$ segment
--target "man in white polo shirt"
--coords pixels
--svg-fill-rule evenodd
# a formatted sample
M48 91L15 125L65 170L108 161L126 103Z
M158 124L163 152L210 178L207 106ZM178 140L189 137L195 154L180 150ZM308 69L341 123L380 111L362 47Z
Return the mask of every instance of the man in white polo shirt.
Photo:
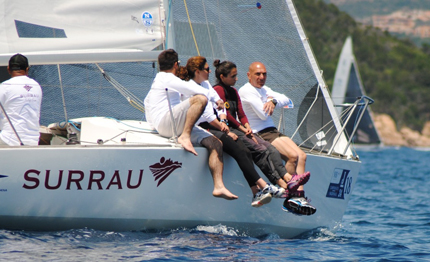
M20 54L16 54L11 57L7 69L12 78L0 84L0 101L1 105L0 116L0 145L7 145L12 146L27 145L34 146L38 145L39 139L39 123L42 98L42 90L39 84L34 80L28 77L28 72L29 68L28 59L24 56Z
M278 131L271 117L275 108L281 108L287 105L292 105L292 101L285 95L274 91L265 85L267 77L267 70L263 63L259 62L253 62L250 66L247 74L250 81L239 89L239 94L242 101L242 106L254 133L258 135L263 139L271 143L280 153L282 157L286 162L286 168L288 173L292 175L292 180L297 180L300 186L296 192L290 192L284 203L284 211L291 212L302 215L311 215L316 212L316 208L309 204L304 192L303 186L309 179L311 173L305 172L306 158L306 154L297 146L293 140Z

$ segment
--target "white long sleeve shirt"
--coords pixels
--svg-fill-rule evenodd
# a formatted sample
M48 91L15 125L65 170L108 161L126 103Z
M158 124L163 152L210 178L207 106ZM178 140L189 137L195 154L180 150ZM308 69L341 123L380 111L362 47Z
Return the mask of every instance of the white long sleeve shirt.
M253 86L249 83L247 83L238 90L242 103L243 109L248 119L250 125L255 133L269 127L276 127L271 117L264 112L264 105L268 100L269 96L277 100L276 108L281 108L285 106L293 107L293 102L286 96L280 93L274 91L265 85L261 88L257 88Z
M39 124L42 96L42 90L39 84L34 80L26 76L16 76L4 82L0 85L0 100L8 116L24 145L29 145L33 146L38 145L40 133L39 132ZM19 146L20 144L18 139L6 117L0 109L0 138L6 143L11 146Z
M207 96L209 101L217 102L208 97L208 90L194 82L190 81L184 81L174 75L175 74L164 72L159 72L154 79L151 88L144 101L146 120L151 126L157 130L160 121L169 110L168 99L167 101L166 90L167 87L171 106L173 107L181 102L181 94L189 97L193 95L200 94Z
M197 125L203 122L207 122L209 123L215 120L217 117L214 113L214 108L218 108L217 107L216 103L212 102L208 102L202 115L195 124ZM218 94L213 88L211 84L206 80L201 83L200 86L206 89L208 93L207 96L210 101L216 101L220 100L220 98ZM218 115L226 114L225 108L221 110L218 110ZM194 80L190 80L190 82L193 82L197 84Z

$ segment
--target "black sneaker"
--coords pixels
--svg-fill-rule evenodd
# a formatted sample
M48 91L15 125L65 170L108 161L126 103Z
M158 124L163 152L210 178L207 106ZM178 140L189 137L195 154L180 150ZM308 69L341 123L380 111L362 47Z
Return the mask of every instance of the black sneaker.
M306 197L293 197L285 200L282 208L284 211L293 213L297 215L312 215L316 212L316 208L310 204L309 203Z

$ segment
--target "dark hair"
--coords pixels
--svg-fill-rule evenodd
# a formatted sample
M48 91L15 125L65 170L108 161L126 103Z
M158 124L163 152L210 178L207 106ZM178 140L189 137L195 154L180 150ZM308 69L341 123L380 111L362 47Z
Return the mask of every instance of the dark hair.
M17 53L10 58L9 63L9 70L13 71L16 70L26 70L29 66L28 59L24 56L21 54Z
M226 61L220 62L219 58L218 60L217 58L213 63L216 69L215 71L215 75L217 80L218 85L219 84L222 82L221 77L221 75L227 76L231 72L233 68L237 68L236 64L230 61Z
M205 57L199 56L195 56L188 59L186 66L186 68L188 72L188 79L193 79L195 76L195 72L198 70L203 70L207 61Z
M178 58L178 54L175 50L171 49L166 49L168 50L165 50L159 54L158 59L159 67L160 71L168 70L172 69L175 63L179 61Z

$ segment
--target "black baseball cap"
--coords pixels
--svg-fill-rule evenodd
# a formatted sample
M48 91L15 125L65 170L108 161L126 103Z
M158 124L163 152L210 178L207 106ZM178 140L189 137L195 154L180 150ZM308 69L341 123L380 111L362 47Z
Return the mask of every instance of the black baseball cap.
M28 60L26 57L19 53L12 56L9 61L9 70L13 71L14 70L25 70L29 67Z

